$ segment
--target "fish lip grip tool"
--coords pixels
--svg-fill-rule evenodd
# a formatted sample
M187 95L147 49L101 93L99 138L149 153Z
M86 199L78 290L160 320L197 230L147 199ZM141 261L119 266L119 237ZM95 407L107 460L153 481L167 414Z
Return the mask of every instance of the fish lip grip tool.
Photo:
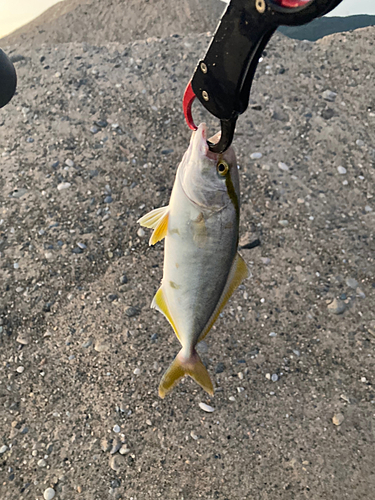
M210 150L216 153L223 153L231 145L238 116L244 112L248 106L251 87L259 59L262 53L275 30L281 25L290 26L302 25L326 14L338 5L343 0L231 0L224 13L203 59L199 61L192 78L186 88L183 100L183 108L186 121L191 130L196 130L192 114L192 105L195 98L212 114L221 121L221 137L217 144L208 143Z

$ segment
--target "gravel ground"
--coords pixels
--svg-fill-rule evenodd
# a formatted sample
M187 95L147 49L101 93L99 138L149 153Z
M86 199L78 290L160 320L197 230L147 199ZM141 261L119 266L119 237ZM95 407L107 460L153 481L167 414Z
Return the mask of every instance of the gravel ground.
M217 390L211 399L192 381L184 381L163 401L156 396L160 377L180 347L165 319L149 307L162 275L163 244L148 248L148 237L135 222L142 214L168 202L176 169L191 136L183 120L181 101L184 87L210 39L206 34L94 46L82 43L9 48L19 72L18 95L0 113L0 499L85 499L257 499L370 500L375 486L375 380L374 375L375 319L374 233L375 225L375 88L374 27L310 42L295 42L277 34L260 64L248 112L240 118L234 144L238 157L242 187L241 246L252 276L236 292L200 350ZM213 133L218 125L196 107L195 117L207 120ZM208 414L199 403L209 404L215 410Z

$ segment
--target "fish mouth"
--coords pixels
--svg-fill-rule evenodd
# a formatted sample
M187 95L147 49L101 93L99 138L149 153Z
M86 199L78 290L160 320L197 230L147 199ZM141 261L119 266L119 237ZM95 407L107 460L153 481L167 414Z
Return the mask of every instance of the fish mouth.
M207 127L205 123L201 123L198 127L196 131L193 132L190 143L192 151L192 154L197 153L203 156L207 156L208 150L209 150L207 142Z

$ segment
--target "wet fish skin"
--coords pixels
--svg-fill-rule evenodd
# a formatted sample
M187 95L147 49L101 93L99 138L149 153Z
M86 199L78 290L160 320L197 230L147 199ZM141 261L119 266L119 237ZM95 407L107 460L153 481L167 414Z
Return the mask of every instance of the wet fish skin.
M207 371L194 348L208 333L232 293L248 274L246 265L237 252L240 205L239 178L236 158L232 147L221 156L210 152L207 145L205 124L201 124L193 134L188 148L178 168L169 205L155 210L146 215L139 220L140 225L155 229L149 241L152 245L165 237L164 269L162 283L150 306L165 314L183 347L163 377L159 387L159 396L164 397L184 375L189 375L210 394L213 394L213 386ZM220 174L220 169L226 171L225 175ZM211 138L214 143L218 138Z

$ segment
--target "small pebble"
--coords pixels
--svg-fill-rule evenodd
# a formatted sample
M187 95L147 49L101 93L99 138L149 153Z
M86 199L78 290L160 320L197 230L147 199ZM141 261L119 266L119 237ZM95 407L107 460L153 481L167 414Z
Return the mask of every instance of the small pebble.
M16 370L19 374L23 373L24 369L24 368L23 366L19 366L19 368L18 366Z
M120 455L116 454L112 456L109 461L109 464L112 470L116 471L120 470L121 466L123 463L123 459Z
M276 332L272 332L268 335L271 337L276 337L277 335L277 333Z
M338 413L333 416L332 421L334 425L338 426L342 424L344 420L344 415L342 413Z
M122 446L121 440L117 438L115 439L114 439L111 450L110 449L110 454L112 455L118 452Z
M140 227L137 232L137 235L141 238L143 238L145 236L145 232L143 228L141 227Z
M121 276L120 281L121 284L126 284L128 283L128 279L126 275L125 274Z
M346 307L346 306L345 302L335 298L327 307L328 310L332 313L337 315L341 314L345 311Z
M109 344L104 341L100 341L100 340L96 342L94 348L96 352L104 352L109 350L110 346Z
M6 445L4 445L0 447L0 454L2 454L6 452L8 448Z
M124 312L125 312L125 315L129 317L133 317L141 313L140 312L136 307L130 306L126 308Z
M99 128L95 126L93 126L90 128L90 132L93 134L97 134L99 132Z
M366 296L364 292L358 287L356 289L356 293L359 297L363 299L367 297Z
M123 444L119 451L120 454L123 455L127 454L131 451L130 450L127 446L126 444Z
M47 488L44 492L43 496L45 500L52 500L55 496L55 490L52 488Z
M106 196L104 199L104 203L109 204L113 202L113 200L111 196Z
M279 162L278 165L279 169L281 169L283 171L289 171L289 167L284 163L283 162Z
M346 281L347 286L353 289L356 289L358 286L358 281L353 278L347 278Z
M337 95L338 94L332 91L327 89L322 94L323 99L330 102L334 102L336 98Z
M233 402L235 401L235 397L234 396L230 396L228 399Z
M368 205L365 206L365 211L368 212L368 213L373 211L372 207Z
M271 374L269 373L268 372L265 376L267 380L270 380L271 378Z
M345 175L347 172L346 168L342 166L338 166L340 167L337 167L338 173L341 175Z
M199 406L203 411L210 413L214 412L214 410L216 409L209 405L204 403L205 402L201 402L200 401Z
M275 382L278 381L278 377L279 378L277 374L272 374L271 379L274 383Z
M71 168L74 167L75 164L74 161L68 158L67 160L66 158L65 165Z
M112 446L112 441L105 437L101 439L100 444L102 451L107 452L111 450Z
M132 372L136 375L139 375L141 372L142 371L138 368L137 368Z
M59 184L58 183L57 189L60 191L70 188L71 184L72 183L67 182L63 182Z
M271 261L270 258L266 257L261 257L261 260L264 265L269 265Z
M112 302L116 300L117 300L118 297L117 294L111 293L107 295L107 298L108 302Z
M45 467L47 464L45 460L44 459L40 459L37 463L38 467Z
M193 431L192 432L191 430L190 435L190 436L193 438L191 439L198 440L198 438L197 434Z
M116 424L115 426L114 424L113 430L115 433L119 433L121 430L120 426Z
M262 153L258 152L255 152L250 155L250 159L254 160L262 158Z
M207 343L203 340L197 344L196 349L200 354L207 354L209 350Z
M17 336L16 342L17 342L23 345L28 345L29 343L29 339L25 334L21 334Z
M279 220L278 222L281 226L285 227L289 224L288 220Z

